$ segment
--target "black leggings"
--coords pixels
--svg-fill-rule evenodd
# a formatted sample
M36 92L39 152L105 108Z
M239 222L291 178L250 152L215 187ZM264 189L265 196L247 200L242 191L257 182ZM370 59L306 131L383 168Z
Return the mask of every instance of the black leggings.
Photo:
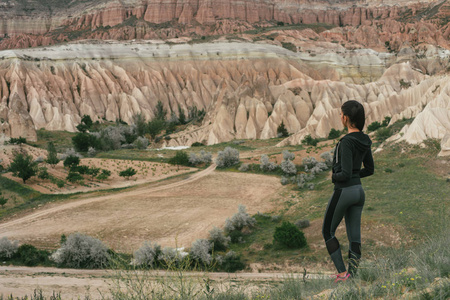
M346 230L349 243L349 266L348 271L352 276L355 275L361 255L361 215L365 200L365 194L361 184L348 187L335 190L328 204L325 215L322 229L322 233L325 240L326 246L338 272L339 273L345 272L346 268L342 256L339 242L335 236L335 231L345 215Z

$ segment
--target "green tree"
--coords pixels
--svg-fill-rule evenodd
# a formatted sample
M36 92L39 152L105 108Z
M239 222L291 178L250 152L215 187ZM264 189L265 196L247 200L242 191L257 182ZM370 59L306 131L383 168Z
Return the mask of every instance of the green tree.
M70 170L66 178L69 182L74 183L78 181L82 181L84 179L82 175L80 173Z
M160 101L158 101L156 106L155 109L156 110L154 119L165 121L166 119L167 111L164 107L162 102Z
M49 173L48 172L46 167L41 167L43 168L39 168L38 173L38 178L43 179L49 179L50 177Z
M80 162L80 158L76 156L72 155L69 155L64 161L64 167L69 167L67 168L72 169L74 167L78 166Z
M160 119L157 119L155 118L147 124L147 132L151 135L152 139L156 139L155 138L165 127L165 121Z
M22 179L24 184L31 177L36 175L37 171L37 163L33 161L33 157L31 155L27 155L20 153L16 153L12 162L10 166L10 170L12 171L13 175Z
M181 124L183 125L187 123L186 116L183 109L179 106L178 107L179 114L178 119L180 123Z
M47 146L47 153L48 151L46 162L54 168L59 161L58 157L57 156L57 152L53 142L49 142Z
M87 170L86 174L91 176L91 180L93 180L95 176L96 177L100 172L100 168L99 168L92 167Z
M288 137L289 135L289 134L285 126L283 120L279 126L278 125L277 131L277 135L280 137Z
M136 130L137 136L142 136L145 134L146 130L146 126L145 117L140 113L133 116L133 123L136 127Z
M100 174L97 177L98 180L102 181L107 179L111 176L111 172L110 170L102 169Z
M83 133L90 129L92 127L93 123L93 122L89 115L84 115L81 120L81 123L77 126L76 127L79 131Z
M73 144L76 151L81 152L88 152L90 146L91 147L96 149L99 148L99 143L94 135L87 133L79 132L81 133L77 133L73 138L72 136L72 144Z
M136 170L131 167L129 167L129 168L120 172L119 171L119 176L124 177L126 177L127 180L130 180L128 179L136 174Z

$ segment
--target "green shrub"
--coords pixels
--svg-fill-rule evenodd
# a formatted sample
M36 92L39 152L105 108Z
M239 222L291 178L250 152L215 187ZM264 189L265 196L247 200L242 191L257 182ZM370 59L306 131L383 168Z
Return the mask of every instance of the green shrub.
M177 151L174 157L170 158L168 162L171 164L178 165L190 166L189 158L188 154L184 151Z
M286 128L283 121L282 121L280 125L278 126L277 131L277 136L280 137L288 137L289 135L289 133Z
M204 146L204 144L199 142L196 142L192 144L191 147L197 147Z
M46 167L43 167L39 168L38 174L38 178L45 180L45 179L49 179L50 177L50 176Z
M66 178L69 182L74 183L80 181L82 181L84 179L80 173L72 171L69 171L69 172Z
M74 167L78 166L80 162L80 158L77 156L73 155L68 155L64 161L64 167L69 167L67 168L72 169Z
M285 221L280 227L275 227L275 232L273 237L275 242L288 248L301 248L307 245L306 239L303 233L293 224Z
M341 133L341 131L337 130L333 128L332 128L329 133L328 135L328 139L335 139L340 137Z
M17 259L27 266L32 266L43 265L47 263L48 261L48 257L49 253L47 251L43 250L39 250L35 247L31 245L27 244L22 244L17 250L15 257Z
M130 167L125 170L119 172L119 176L124 177L126 177L128 181L129 179L129 178L133 176L137 173L135 169L131 167Z
M378 121L374 121L376 122L371 122L373 123L369 124L367 128L369 132L375 131L376 130L380 128L381 126L381 125Z
M245 264L241 261L241 257L238 255L233 251L229 251L224 256L220 266L223 271L228 272L235 272L241 270L245 268Z
M318 140L318 139L310 137L312 136L310 135L306 135L304 139L303 138L302 143L308 145L313 146L317 146Z
M380 142L382 142L389 138L392 134L391 128L387 127L383 128L379 128L376 132L375 135L377 140Z

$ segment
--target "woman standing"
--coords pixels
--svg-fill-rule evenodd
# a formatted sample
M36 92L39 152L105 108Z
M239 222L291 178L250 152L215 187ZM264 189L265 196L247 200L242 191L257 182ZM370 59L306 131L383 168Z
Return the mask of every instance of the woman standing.
M374 174L374 164L370 146L372 143L369 137L362 132L365 122L365 116L364 107L357 101L351 100L344 103L341 108L341 120L343 125L348 128L348 134L341 139L336 146L333 159L332 178L334 185L334 192L328 204L325 215L323 225L322 232L326 245L327 249L338 272L335 282L344 281L350 277L355 275L361 255L361 215L365 200L365 195L359 179ZM335 232L344 216L349 244L349 266L347 272L342 256L339 242L335 236Z

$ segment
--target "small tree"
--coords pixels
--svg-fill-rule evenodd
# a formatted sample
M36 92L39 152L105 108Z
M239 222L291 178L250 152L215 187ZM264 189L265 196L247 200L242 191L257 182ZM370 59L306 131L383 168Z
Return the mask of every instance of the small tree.
M52 166L53 169L59 161L59 160L57 156L57 152L53 142L49 142L47 146L47 150L48 152L47 156L46 163Z
M145 134L146 130L146 126L145 117L140 113L133 116L133 123L136 127L136 132L138 136L142 136Z
M81 120L81 123L77 126L76 127L79 131L84 133L85 132L91 128L93 124L93 122L89 115L84 115Z
M101 172L102 173L97 176L98 181L99 180L102 181L108 179L111 175L111 171L104 169L102 169Z
M80 181L82 181L84 179L82 175L80 173L76 172L75 172L71 170L68 174L66 178L69 182L74 183Z
M163 120L161 121L165 122L167 114L167 110L164 107L163 103L160 101L158 101L156 106L155 109L156 110L155 115L155 119L159 120Z
M38 173L38 177L39 179L43 179L43 180L51 178L50 177L50 173L49 175L48 171L46 167L41 167L40 169L39 167Z
M93 180L95 176L96 177L100 172L100 168L91 167L90 169L89 167L86 173L86 174L91 176L91 180Z
M16 154L10 166L10 170L12 171L13 175L22 179L24 184L31 177L36 175L37 171L37 163L33 161L33 157L31 155L27 155L20 153L16 153Z
M67 168L72 169L74 167L78 166L80 162L80 158L76 156L72 155L68 155L64 161L64 167L69 167Z
M277 136L280 137L288 137L289 135L289 133L286 128L283 121L282 121L280 125L278 126L277 131Z
M186 116L183 109L179 106L178 107L179 115L178 117L179 123L183 125L187 123Z
M128 180L130 179L130 177L134 176L136 174L136 170L131 167L130 167L125 170L119 172L119 176L124 177Z
M155 138L165 127L165 121L160 119L157 119L155 118L147 124L147 132L151 135L152 139L156 139Z

